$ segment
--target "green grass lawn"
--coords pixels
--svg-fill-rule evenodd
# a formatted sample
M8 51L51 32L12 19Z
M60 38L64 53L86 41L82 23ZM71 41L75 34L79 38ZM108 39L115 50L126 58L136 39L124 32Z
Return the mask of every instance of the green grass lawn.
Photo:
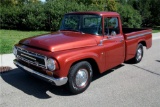
M154 27L152 32L155 33L160 32L160 26L155 26L157 27Z
M21 39L29 37L38 35L47 33L49 32L43 31L24 31L10 30L0 30L0 54L12 53L12 49L14 45L15 44L19 42L20 39L21 41Z
M152 30L152 33L156 33L160 32L160 30Z

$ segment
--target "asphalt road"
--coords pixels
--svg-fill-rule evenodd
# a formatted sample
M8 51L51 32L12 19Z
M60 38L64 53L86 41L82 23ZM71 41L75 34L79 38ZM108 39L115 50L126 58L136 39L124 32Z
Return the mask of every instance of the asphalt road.
M0 107L58 107L160 107L160 39L158 34L156 37L154 35L152 48L148 50L144 49L144 56L142 60L139 64L127 64L125 63L118 66L118 67L108 71L106 73L96 76L88 89L84 93L77 95L70 95L67 90L63 87L57 87L53 86L48 83L35 78L27 74L16 68L11 71L1 74L0 81Z

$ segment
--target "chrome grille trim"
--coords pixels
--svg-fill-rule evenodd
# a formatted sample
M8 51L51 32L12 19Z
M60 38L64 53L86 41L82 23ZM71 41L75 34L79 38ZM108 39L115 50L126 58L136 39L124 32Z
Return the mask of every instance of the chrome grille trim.
M23 61L31 64L42 68L45 68L45 66L41 64L37 64L36 62L33 62L24 58L20 56L17 56L17 58Z
M25 50L21 48L17 47L17 50L21 52L25 53L32 56L40 58L44 58L47 57L36 53Z
M21 48L17 47L17 51L21 52L23 55L23 53L27 55L28 55L28 57L32 56L36 58L37 59L45 60L44 61L44 66L43 64L39 64L41 63L36 61L35 62L31 60L26 59L28 58L23 58L23 56L16 55L17 59L19 59L23 61L36 66L39 67L47 69L46 63L47 59L47 57L43 55L41 55L37 53L32 52Z

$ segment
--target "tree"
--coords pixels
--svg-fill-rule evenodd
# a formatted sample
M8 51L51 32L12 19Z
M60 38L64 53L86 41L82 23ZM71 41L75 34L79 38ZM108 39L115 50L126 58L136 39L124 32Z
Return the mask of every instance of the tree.
M61 19L65 13L71 12L82 11L117 11L121 15L124 26L129 27L140 27L142 18L141 17L137 8L135 6L136 10L130 5L126 3L128 2L125 3L125 0L120 0L119 3L115 0L48 0L44 3L38 2L40 0L14 0L12 1L18 1L17 4L13 4L15 3L11 2L12 0L1 0L2 1L0 11L0 18L1 28L10 29L32 30L58 30L60 25ZM158 23L159 19L154 20L157 13L158 16L160 12L158 14L155 10L156 8L158 11L158 7L151 6L153 7L149 9L156 12L151 13L153 19L149 21ZM154 0L153 4L152 5L155 5L157 0ZM120 1L124 3L125 4L121 4Z
M160 7L159 9L160 4L159 0L152 0L151 3L149 12L150 10L151 12L151 16L149 20L147 21L149 21L149 25L154 27L155 26L160 26L160 17L159 19L160 13Z
M148 26L149 25L148 20L150 19L151 15L150 7L152 0L128 0L128 2L126 2L134 8L134 9L138 10L140 14L142 17L142 26Z
M121 15L121 19L122 21L123 27L128 27L135 28L140 27L142 23L142 19L140 13L136 10L130 5L126 4L125 5L119 4L117 4L117 9L118 7L117 12Z
M8 5L6 6L10 5L12 6L15 5L21 5L25 3L33 3L40 2L40 0L0 0L0 4L3 5Z
M127 2L127 0L117 0L117 2L119 2L121 4L126 4Z
M115 0L107 0L107 4L106 4L108 11L117 11L117 5L116 7L117 4Z

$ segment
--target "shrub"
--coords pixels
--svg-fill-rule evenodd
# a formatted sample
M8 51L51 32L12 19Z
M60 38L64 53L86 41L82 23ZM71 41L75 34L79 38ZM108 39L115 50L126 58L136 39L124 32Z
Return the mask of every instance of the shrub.
M40 3L31 3L24 5L22 8L23 13L21 15L20 21L22 28L20 29L33 30L46 30L45 25L47 17L46 16L44 12L44 5Z
M139 28L141 26L142 22L142 18L138 11L134 9L129 5L125 4L125 5L118 4L117 7L118 7L117 11L121 16L122 23L124 27Z
M1 28L10 29L16 29L18 27L19 21L19 17L21 13L21 11L20 7L16 6L11 7L7 6L9 7L5 6L1 6L0 11L1 15L0 13L0 18Z
M141 17L138 11L134 10L131 6L127 5L128 4L122 6L121 4L118 4L116 8L116 4L115 0L108 0L106 3L106 0L89 0L86 4L84 0L81 1L79 0L78 1L74 0L49 0L45 3L38 2L32 3L25 3L18 5L1 5L0 12L0 18L1 28L9 29L28 30L51 30L55 31L58 30L63 16L64 14L69 12L84 11L102 11L106 10L111 11L115 11L119 12L122 17L122 19L124 26L131 27L140 27L141 23ZM107 5L107 7L106 8L103 6Z

